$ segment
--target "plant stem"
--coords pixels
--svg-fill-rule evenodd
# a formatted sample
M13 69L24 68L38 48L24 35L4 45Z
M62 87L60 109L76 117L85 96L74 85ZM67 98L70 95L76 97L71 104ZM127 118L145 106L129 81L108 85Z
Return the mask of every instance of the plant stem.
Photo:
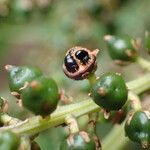
M114 127L104 139L102 140L103 150L108 150L110 147L111 145L111 150L118 150L123 149L123 146L130 140L126 137L125 136L124 128L125 122L125 121L120 125L115 125ZM132 110L133 111L137 111L141 109L142 109L141 102L138 96L134 93L130 91L129 91L128 95L129 97L128 102L129 100ZM115 144L114 142L115 140Z
M135 111L141 110L142 108L141 102L139 97L137 97L139 96L134 93L130 91L129 91L128 95L130 99L128 99L129 104L132 110Z
M55 112L54 112L49 116L45 118L43 118L40 116L35 116L24 121L18 123L14 125L11 125L6 127L2 127L1 126L0 131L5 130L11 129L14 132L20 134L28 134L30 135L38 133L51 127L54 127L60 125L65 122L65 118L69 115L73 115L75 117L80 117L80 116L94 112L98 112L101 108L97 105L91 100L85 100L74 104L72 104L65 106L58 107ZM140 78L127 83L128 88L130 89L137 94L139 94L144 91L150 89L150 78L150 74L147 74L142 77L140 77ZM145 86L144 87L144 88L141 87ZM141 88L140 89L140 90L137 89Z
M51 127L57 126L65 122L65 118L69 115L71 114L72 115L75 117L78 117L83 115L86 114L99 111L100 109L101 108L97 105L91 100L86 100L79 102L79 103L67 105L68 106L63 106L59 107L56 111L49 116L45 118L43 118L40 116L36 116L28 119L21 123L16 124L11 126L5 127L0 128L0 131L10 129L16 133L21 134L34 134L42 131Z
M21 121L22 120L20 120L16 118L12 117L5 113L1 113L3 114L0 114L0 122L4 124L2 125L12 125L17 123Z
M31 150L30 138L27 136L23 136L21 137L21 141L20 145L19 150Z
M150 87L149 83L150 85L150 73L148 73L143 76L139 78L129 82L126 84L128 88L136 94L139 94L149 89Z
M137 56L136 62L144 69L150 71L150 61L146 60L143 58L139 56L138 58Z
M88 81L89 81L91 87L93 84L95 84L96 80L97 77L96 77L95 73L91 73L88 77Z

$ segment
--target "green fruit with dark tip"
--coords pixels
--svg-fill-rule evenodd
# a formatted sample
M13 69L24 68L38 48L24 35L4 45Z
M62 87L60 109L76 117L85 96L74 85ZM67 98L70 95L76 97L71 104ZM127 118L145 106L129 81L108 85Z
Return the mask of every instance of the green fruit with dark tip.
M148 52L150 53L150 33L148 32L146 32L146 37L144 43L144 45Z
M94 140L90 139L89 138L87 142L84 138L84 136L83 136L78 133L77 133L73 135L71 135L61 143L60 150L96 150L96 146Z
M8 79L9 85L11 92L14 92L21 93L20 87L21 88L22 88L26 82L30 82L36 78L43 75L41 71L42 70L37 69L39 68L34 67L20 66L16 66L6 65L6 67L5 67L8 73Z
M137 56L137 53L133 45L133 39L128 36L117 37L117 36L106 35L104 38L106 42L108 47L108 51L110 55L110 56L114 61L115 59L115 62L121 65L125 65L129 63L130 62L136 61L135 60Z
M146 111L138 111L134 113L130 116L129 117L127 121L126 120L125 129L126 134L132 141L140 143L145 149L149 144L150 142L150 112Z
M45 116L48 115L55 110L58 102L59 98L58 88L57 85L53 79L46 77L42 76L42 77L37 78L28 84L28 86L24 89L23 90L21 95L22 103L23 101L23 106L27 108L29 110L33 112L34 114L39 115Z
M10 131L3 131L5 132L1 132L0 135L0 150L17 150L19 146L20 142L20 140L18 136L14 133Z
M127 100L128 95L128 91L124 80L121 75L114 73L107 73L103 75L102 75L99 80L97 80L95 84L92 87L91 91L91 95L96 104L105 109L109 111L113 110L117 110L121 109L126 102Z

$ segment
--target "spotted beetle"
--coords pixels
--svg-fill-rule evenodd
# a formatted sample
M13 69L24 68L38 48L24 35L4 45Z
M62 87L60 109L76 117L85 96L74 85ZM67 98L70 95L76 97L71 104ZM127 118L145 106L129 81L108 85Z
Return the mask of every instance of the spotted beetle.
M99 50L97 49L93 51L91 51L86 48L80 47L79 45L68 50L64 59L63 70L66 75L67 76L72 79L77 80L82 80L86 78L90 73L94 72L97 66L96 61L96 55L98 54Z

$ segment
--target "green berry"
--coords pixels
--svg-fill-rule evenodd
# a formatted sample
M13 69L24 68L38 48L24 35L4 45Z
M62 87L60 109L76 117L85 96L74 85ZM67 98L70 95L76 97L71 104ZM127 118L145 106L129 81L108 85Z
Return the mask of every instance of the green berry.
M146 111L138 111L134 113L130 116L129 117L127 121L126 120L125 129L126 134L132 141L140 143L144 148L146 148L150 142L150 112Z
M58 88L57 85L53 79L46 77L42 76L42 77L37 78L28 84L28 86L24 89L23 90L21 95L22 103L23 101L23 106L27 108L29 110L33 112L34 114L39 115L45 116L48 115L55 110L58 102L59 98Z
M99 80L97 80L95 84L92 86L91 93L93 95L91 95L96 104L105 109L109 111L113 110L117 110L121 109L126 102L127 100L128 95L128 91L124 80L121 75L114 73L107 73L103 75L102 75Z
M82 133L84 132L80 132L78 133L77 133L73 135L71 135L61 143L60 150L95 150L96 148L96 146L94 140L90 139L87 133L85 131L83 135Z
M144 43L144 45L148 52L150 53L150 33L148 32L146 32L146 37Z
M135 60L137 56L137 53L133 45L133 39L128 36L117 37L117 36L106 35L105 37L105 41L106 41L108 47L108 51L110 55L111 58L117 63L121 65L124 65L129 63L130 62L136 61Z
M20 142L20 140L18 136L14 133L10 131L3 131L5 132L1 132L0 135L0 150L17 150L19 146Z
M11 92L14 92L21 93L20 87L21 89L24 86L26 82L30 82L36 78L40 76L42 76L42 74L41 70L37 69L39 68L34 67L20 66L16 66L6 65L6 67L5 67L8 73L8 79L9 85Z

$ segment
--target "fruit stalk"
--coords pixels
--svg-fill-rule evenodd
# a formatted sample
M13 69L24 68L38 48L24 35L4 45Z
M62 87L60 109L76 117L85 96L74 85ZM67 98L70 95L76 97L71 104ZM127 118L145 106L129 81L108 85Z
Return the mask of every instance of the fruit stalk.
M30 118L29 118L25 121L21 123L19 123L14 126L15 125L0 128L0 131L10 129L12 129L13 132L20 134L28 134L30 135L38 133L51 127L57 126L63 123L64 123L66 116L69 114L73 115L75 117L80 117L80 116L94 112L98 112L101 108L97 105L91 100L90 99L88 100L84 100L80 102L77 103L59 107L60 108L55 110L50 116L43 119L41 116L37 116ZM135 80L131 81L127 83L128 88L137 94L139 94L149 89L150 89L150 77L149 79L150 73L147 74Z
M150 71L150 62L149 61L144 59L145 58L139 57L138 58L137 56L136 61L143 69Z

